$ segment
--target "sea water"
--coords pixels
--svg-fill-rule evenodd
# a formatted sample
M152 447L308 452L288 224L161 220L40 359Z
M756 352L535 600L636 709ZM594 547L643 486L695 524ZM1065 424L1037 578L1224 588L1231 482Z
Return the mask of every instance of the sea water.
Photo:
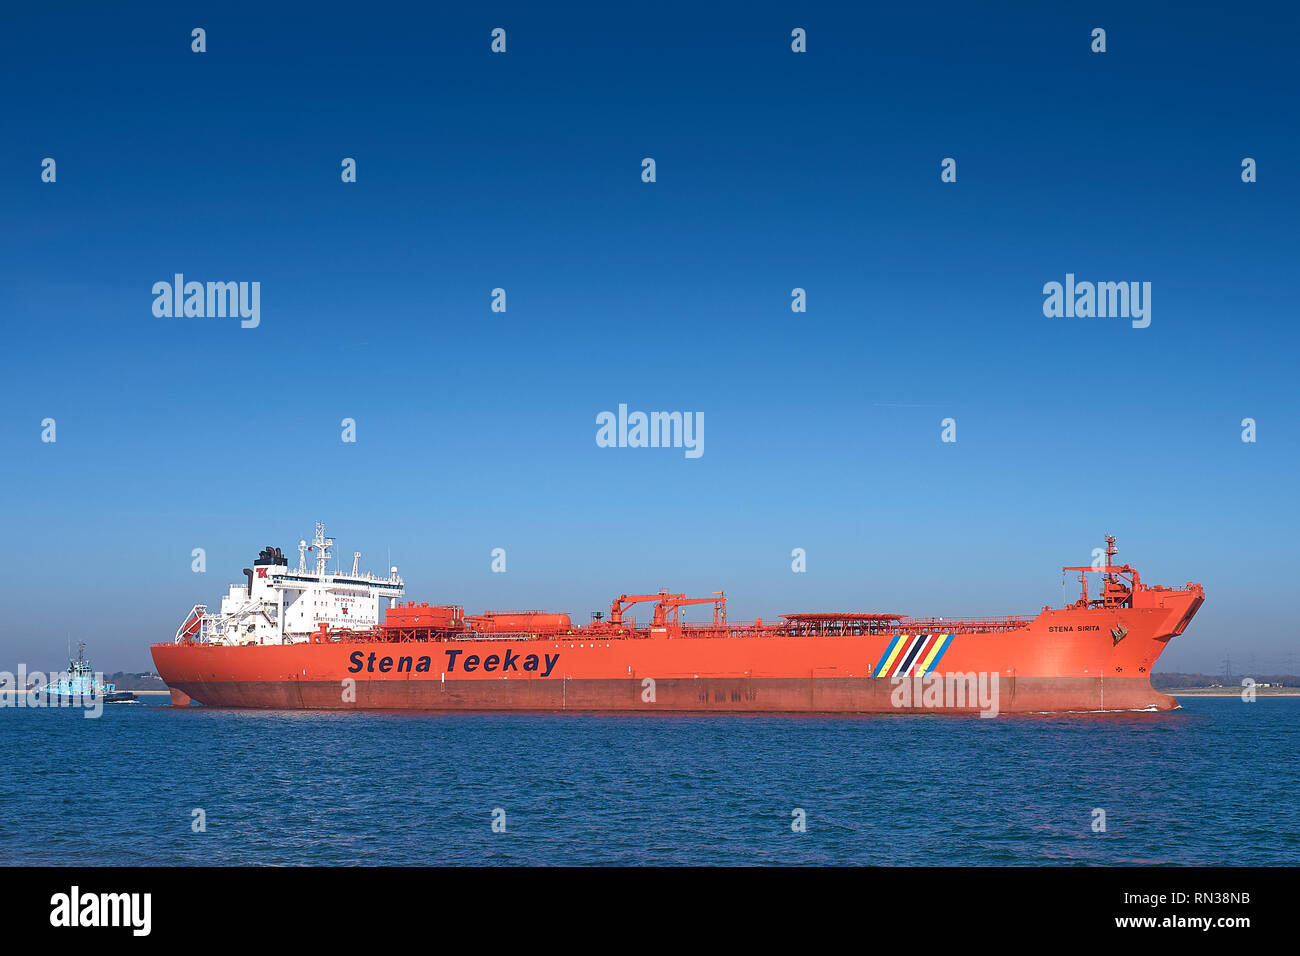
M110 706L94 721L71 709L0 709L0 737L11 768L0 780L0 864L397 864L952 864L1299 865L1300 698L1186 699L1178 712L1054 717L843 716L323 713L174 708L156 696L143 705Z

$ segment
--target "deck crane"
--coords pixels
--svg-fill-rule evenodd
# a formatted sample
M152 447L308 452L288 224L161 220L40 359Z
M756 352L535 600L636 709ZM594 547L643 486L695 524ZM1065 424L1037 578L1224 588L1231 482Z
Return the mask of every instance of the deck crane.
M665 588L655 594L641 595L621 595L612 602L610 608L609 624L613 626L620 626L624 624L623 613L630 606L647 601L658 601L654 613L654 624L661 627L664 623L664 615L666 611L665 602L673 598L685 599L685 595L673 595Z
M1137 569L1127 564L1115 565L1115 557L1117 552L1114 535L1106 535L1106 564L1083 567L1064 567L1063 572L1078 571L1082 597L1070 607L1084 609L1097 606L1115 608L1132 608L1133 595L1143 587ZM1103 590L1101 599L1089 600L1087 573L1102 573Z
M671 622L674 627L680 627L679 620L679 609L684 606L710 603L714 604L713 626L717 627L726 626L726 599L724 591L713 591L713 597L703 598L686 598L682 595L666 595L656 607L656 619L666 620L668 609L672 611Z
M726 594L721 591L712 592L713 596L705 598L689 598L684 594L674 594L665 588L654 594L631 595L623 594L611 603L608 625L617 627L625 625L624 613L628 608L636 604L649 601L655 601L651 627L664 628L670 624L669 615L671 611L671 625L676 629L680 629L680 609L685 606L710 603L714 605L713 623L715 627L726 626Z

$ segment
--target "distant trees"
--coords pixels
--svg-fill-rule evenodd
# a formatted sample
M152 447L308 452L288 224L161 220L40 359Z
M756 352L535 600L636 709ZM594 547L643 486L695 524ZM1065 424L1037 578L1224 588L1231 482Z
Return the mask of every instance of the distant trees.
M1250 677L1258 684L1268 683L1274 686L1300 687L1300 676L1280 674L1246 674L1230 676L1220 675L1209 675L1198 673L1162 672L1151 674L1151 685L1158 690L1207 688L1217 685L1228 687L1240 687L1243 677Z

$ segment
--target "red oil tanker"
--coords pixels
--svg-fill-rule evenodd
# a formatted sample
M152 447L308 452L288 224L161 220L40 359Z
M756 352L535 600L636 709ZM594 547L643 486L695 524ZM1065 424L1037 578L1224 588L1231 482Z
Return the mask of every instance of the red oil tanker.
M723 592L696 599L667 591L621 596L586 624L574 625L568 615L533 611L487 612L466 617L461 606L397 603L404 586L394 566L386 578L358 573L359 552L350 574L326 571L331 541L318 523L315 542L300 541L299 568L291 570L279 549L268 547L245 573L249 586L233 585L218 614L196 605L170 642L152 645L153 658L176 704L288 709L790 712L885 713L934 711L979 714L1167 710L1178 706L1176 699L1151 688L1149 671L1172 638L1181 635L1205 599L1200 584L1170 587L1144 585L1135 567L1116 564L1114 538L1108 535L1104 564L1064 569L1079 572L1081 598L1061 608L1044 607L1036 616L962 619L851 612L786 614L777 622L729 623ZM712 604L712 621L687 624L680 619L683 606ZM641 625L625 612L645 602L653 605L650 621ZM1088 574L1100 576L1100 596L1088 596ZM316 550L316 570L307 568L306 551ZM381 622L380 600L394 601Z

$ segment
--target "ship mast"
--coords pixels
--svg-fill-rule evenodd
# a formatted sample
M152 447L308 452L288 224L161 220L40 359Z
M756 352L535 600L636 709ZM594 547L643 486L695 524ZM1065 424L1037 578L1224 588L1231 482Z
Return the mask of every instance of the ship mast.
M323 579L327 572L327 563L330 556L329 550L334 544L333 538L325 538L324 522L316 522L316 530L313 547L317 552L317 575Z

